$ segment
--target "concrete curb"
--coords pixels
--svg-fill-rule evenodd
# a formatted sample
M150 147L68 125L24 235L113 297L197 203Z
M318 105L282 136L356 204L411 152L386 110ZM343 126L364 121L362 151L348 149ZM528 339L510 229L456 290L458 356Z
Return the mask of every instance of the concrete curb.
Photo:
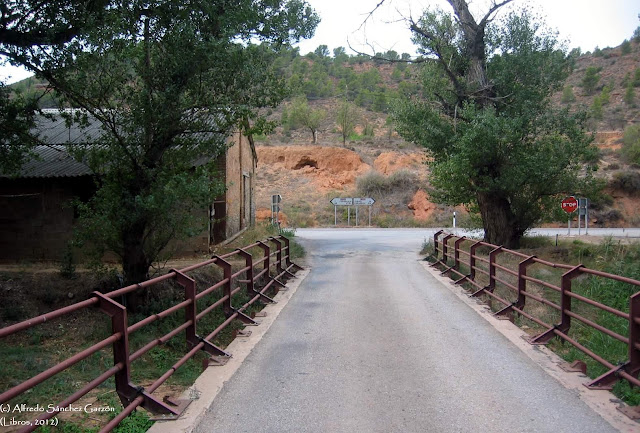
M460 287L452 284L452 280L441 275L439 271L431 267L427 261L420 262L427 272L488 322L497 330L509 340L534 362L566 388L575 392L584 403L616 429L622 432L639 432L640 425L621 413L616 409L626 404L607 391L597 390L590 390L583 385L588 382L587 376L580 373L569 373L561 369L559 365L566 362L545 346L532 345L525 341L526 333L508 320L500 320L494 317L486 305L471 297Z
M175 433L179 432L188 433L192 432L204 416L218 394L223 389L225 382L229 380L242 364L245 359L266 333L311 270L306 268L296 274L296 278L288 283L286 291L280 291L274 299L278 304L269 304L262 310L268 316L257 319L261 325L246 328L252 332L249 337L237 338L229 344L225 350L233 355L225 366L210 366L201 374L193 385L182 394L181 398L193 400L186 410L179 419L172 421L158 421L149 429L147 433Z

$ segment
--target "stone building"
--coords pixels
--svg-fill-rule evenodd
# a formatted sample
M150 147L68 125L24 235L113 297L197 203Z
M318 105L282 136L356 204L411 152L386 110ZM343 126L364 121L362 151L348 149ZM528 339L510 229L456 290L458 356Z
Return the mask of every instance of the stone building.
M36 156L25 163L17 176L0 175L0 261L57 261L62 259L65 249L72 237L77 216L72 205L73 199L88 200L95 191L94 177L89 167L71 157L66 151L65 143L80 143L101 133L101 128L97 123L88 127L68 126L62 118L41 120L38 125L46 144L33 149ZM254 185L257 155L251 138L236 132L229 137L228 151L218 159L219 174L223 177L226 187L225 193L211 204L208 209L202 209L202 217L208 219L208 230L186 241L177 243L174 247L178 254L186 254L209 251L211 246L229 239L255 223Z

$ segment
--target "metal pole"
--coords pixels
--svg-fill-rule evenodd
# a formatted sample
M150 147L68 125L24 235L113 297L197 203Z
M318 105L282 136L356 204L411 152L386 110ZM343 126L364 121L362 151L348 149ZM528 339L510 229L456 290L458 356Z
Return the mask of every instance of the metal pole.
M350 226L350 206L348 206L348 226Z
M337 207L338 206L334 205L334 226L338 225L337 224Z
M584 199L586 200L585 205L585 235L588 235L588 215L589 201L588 199Z
M453 228L455 231L456 227L456 213L454 210L453 215Z
M369 205L369 222L368 226L371 227L371 211L372 205Z
M355 209L355 219L356 217L355 225L357 228L358 224L358 207L356 204Z
M569 215L568 222L568 236L572 235L571 234L571 215Z
M581 215L580 206L578 206L578 233L579 237L581 233Z

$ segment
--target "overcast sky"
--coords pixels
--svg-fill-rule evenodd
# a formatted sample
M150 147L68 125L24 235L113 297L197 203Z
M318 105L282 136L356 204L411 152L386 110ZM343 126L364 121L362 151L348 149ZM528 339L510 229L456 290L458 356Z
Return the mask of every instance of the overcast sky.
M306 54L322 44L327 45L330 50L343 45L349 54L354 54L349 48L349 44L359 51L370 53L374 50L378 52L392 50L414 54L415 49L410 40L411 35L401 17L412 16L417 19L423 10L430 6L439 5L445 10L450 10L448 4L442 0L388 0L362 25L368 14L381 0L308 0L320 16L322 20L317 29L314 38L304 41L299 44L301 54ZM638 15L640 11L640 2L636 0L516 0L511 4L515 7L529 5L544 15L549 26L559 31L559 38L568 41L569 48L580 47L583 52L592 51L597 46L601 48L617 46L632 36L635 29L640 26ZM0 67L0 79L11 83L27 77L28 73L17 68ZM478 15L485 11L488 0L470 0L472 11Z
M400 53L405 52L413 54L415 49L411 42L411 35L401 17L413 16L416 20L426 8L440 5L443 10L450 11L451 7L444 0L386 0L382 7L376 11L363 27L362 24L369 13L381 0L307 0L320 15L322 20L317 29L314 37L299 44L301 54L305 54L322 44L328 45L330 50L342 45L349 51L347 41L357 50L370 53L372 45L378 51L394 50ZM527 5L545 16L548 26L558 30L560 39L569 41L569 48L581 47L582 52L591 51L597 46L601 48L617 46L632 36L635 29L639 26L640 1L636 0L514 0L512 7L519 7ZM470 0L469 4L476 17L485 14L489 0Z

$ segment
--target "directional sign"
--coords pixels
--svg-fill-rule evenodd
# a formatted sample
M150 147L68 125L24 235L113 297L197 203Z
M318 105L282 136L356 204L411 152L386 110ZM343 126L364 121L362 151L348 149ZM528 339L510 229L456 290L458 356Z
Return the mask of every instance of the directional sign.
M353 198L340 198L336 197L331 200L331 203L335 206L352 206L353 204Z
M353 198L353 204L357 206L359 205L364 206L370 206L374 204L375 202L376 201L372 198Z
M576 211L578 208L578 201L575 197L571 196L566 198L561 202L561 206L564 211L568 213L572 213Z

